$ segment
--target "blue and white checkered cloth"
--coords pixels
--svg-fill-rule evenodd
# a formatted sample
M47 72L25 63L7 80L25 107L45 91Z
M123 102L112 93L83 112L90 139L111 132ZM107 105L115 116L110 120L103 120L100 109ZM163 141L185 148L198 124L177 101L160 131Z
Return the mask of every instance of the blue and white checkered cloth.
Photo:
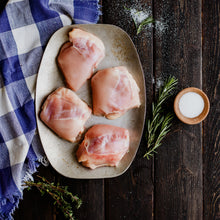
M34 103L35 84L38 70L42 55L48 40L55 31L64 26L74 23L97 23L100 14L98 0L9 0L4 10L0 15L0 219L12 219L11 215L18 205L19 201L22 197L22 181L31 178L36 169L45 156L38 136L36 132L36 123Z

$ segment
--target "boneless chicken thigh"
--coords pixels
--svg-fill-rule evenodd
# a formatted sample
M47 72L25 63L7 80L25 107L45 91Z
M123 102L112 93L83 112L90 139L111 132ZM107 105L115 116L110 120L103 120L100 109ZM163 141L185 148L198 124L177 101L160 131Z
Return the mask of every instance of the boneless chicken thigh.
M117 67L109 68L102 70L98 71L93 77L91 81L93 101L93 113L96 115L102 115L110 119L114 119L119 117L124 114L127 110L132 108L139 107L140 105L139 88L136 83L134 79L125 66L121 66Z
M40 115L41 120L59 136L62 138L72 142L76 141L78 135L82 133L84 129L84 125L87 120L91 115L91 110L86 103L81 100L72 90L65 88L61 87L56 90L48 96L42 107Z
M94 35L90 33L77 28L74 28L69 34L69 42L65 43L62 47L59 53L58 58L58 64L65 78L68 87L75 91L77 91L85 82L88 79L92 76L94 70L104 57L105 55L105 48L103 42L99 38Z
M102 124L98 124L90 128L85 135L83 142L80 145L76 153L77 158L78 162L82 162L82 165L88 167L92 169L103 166L117 166L124 155L128 152L129 146L129 133L127 129L122 128L110 125Z

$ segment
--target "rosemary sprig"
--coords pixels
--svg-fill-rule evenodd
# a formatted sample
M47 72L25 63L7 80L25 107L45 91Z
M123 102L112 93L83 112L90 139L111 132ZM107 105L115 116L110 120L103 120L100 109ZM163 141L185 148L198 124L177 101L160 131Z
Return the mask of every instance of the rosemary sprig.
M156 149L160 146L163 139L167 134L170 130L170 128L172 124L173 114L171 113L164 115L163 110L163 105L172 94L173 90L175 89L178 82L178 80L174 77L170 77L165 81L164 86L159 89L159 94L156 103L152 102L152 118L147 120L147 131L146 135L147 141L147 150L144 156L148 159L153 156L154 153L156 153Z
M136 24L137 30L137 35L141 32L144 27L149 24L154 23L154 20L152 16L151 16L149 17L148 17L141 22L138 26Z
M37 182L31 181L25 181L23 186L28 186L28 189L32 188L30 187L35 187L40 191L42 196L46 193L48 193L55 201L54 200L54 205L58 205L57 206L63 213L66 218L70 220L75 220L74 216L73 215L72 204L75 204L75 206L78 210L82 204L82 200L77 197L79 196L73 195L72 194L72 193L68 191L68 187L66 186L61 186L60 187L59 182L56 186L53 182L51 183L43 177L39 176L36 176L42 181Z
M137 30L137 35L141 32L146 25L150 24L155 22L152 16L150 16L141 21L140 20L140 16L144 13L143 11L139 11L135 9L132 9L134 10L132 14L131 15L133 21ZM124 5L124 9L131 12L133 10L129 8L128 7L127 9Z

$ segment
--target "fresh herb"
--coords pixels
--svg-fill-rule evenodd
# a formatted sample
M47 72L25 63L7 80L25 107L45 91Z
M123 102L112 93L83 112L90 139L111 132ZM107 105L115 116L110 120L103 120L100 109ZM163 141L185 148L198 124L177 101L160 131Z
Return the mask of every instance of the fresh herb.
M125 9L126 10L130 12L131 16L137 30L137 35L141 32L146 25L150 24L155 22L152 16L147 16L147 14L143 11L139 11L135 9L131 9L124 7Z
M159 89L159 94L156 103L152 102L152 118L147 120L147 131L146 135L147 141L147 150L144 156L148 159L154 155L155 152L156 154L156 149L160 146L163 139L167 134L170 130L172 123L173 115L172 113L168 113L165 115L163 111L163 105L168 99L172 94L173 90L175 89L178 82L178 80L174 77L170 77L165 81L164 86Z
M54 200L54 205L58 205L57 206L63 213L66 218L70 220L74 220L75 219L73 215L72 205L75 204L75 206L78 210L79 209L82 203L82 200L77 197L79 196L73 195L72 194L72 193L68 191L68 187L66 186L61 186L60 187L59 182L56 186L53 182L51 183L43 177L38 176L38 178L42 181L37 182L31 181L25 181L23 186L28 186L28 189L32 188L30 187L35 187L40 191L42 196L46 193L48 193L55 201Z
M151 16L147 18L142 21L138 26L136 24L137 31L137 35L141 32L144 27L149 24L154 23L154 20L152 16Z

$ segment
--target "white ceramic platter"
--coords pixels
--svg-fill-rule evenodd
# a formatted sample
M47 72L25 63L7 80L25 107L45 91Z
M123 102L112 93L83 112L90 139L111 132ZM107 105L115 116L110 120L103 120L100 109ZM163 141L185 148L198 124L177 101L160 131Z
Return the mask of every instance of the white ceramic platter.
M49 161L55 170L66 177L81 179L106 178L115 177L122 174L128 169L134 158L138 149L142 135L145 119L145 104L146 102L144 77L143 72L136 49L129 36L120 28L112 25L100 24L86 24L82 25L73 25L64 27L54 33L49 42L44 53L39 70L37 81L35 102L36 106L36 113L38 129L42 144ZM68 32L72 30L73 27L79 27L98 36L104 43L106 50L106 55L104 59L99 65L97 70L121 65L125 65L131 73L136 81L140 89L141 107L136 109L129 110L125 115L115 120L109 120L105 118L92 115L86 124L85 131L94 124L109 124L121 127L128 128L130 135L130 146L129 151L122 159L118 167L103 167L92 170L84 167L76 161L75 153L78 147L79 143L71 143L60 138L53 132L40 120L39 115L43 102L48 95L57 88L61 86L65 86L65 82L61 72L59 71L56 60L58 54L62 44L68 41ZM90 83L89 79L77 93L80 98L88 103L88 105L92 107L92 101Z

